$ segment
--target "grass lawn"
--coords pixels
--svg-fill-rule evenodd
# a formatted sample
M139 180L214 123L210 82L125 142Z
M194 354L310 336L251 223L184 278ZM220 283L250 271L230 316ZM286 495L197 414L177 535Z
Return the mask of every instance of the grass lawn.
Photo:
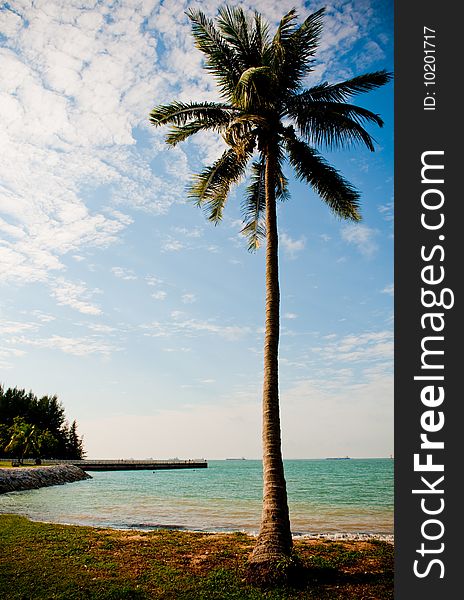
M264 590L248 586L244 581L246 561L255 540L244 534L207 534L163 530L154 532L122 531L37 523L16 515L0 515L0 598L9 600L138 599L207 600L270 599L376 600L393 598L393 545L383 542L336 542L313 540L297 540L295 549L305 567L298 585Z

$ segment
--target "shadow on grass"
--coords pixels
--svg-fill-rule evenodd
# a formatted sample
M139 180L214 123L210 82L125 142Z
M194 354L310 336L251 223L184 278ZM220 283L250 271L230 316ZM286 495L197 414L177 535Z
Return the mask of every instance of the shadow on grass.
M372 598L388 600L393 598L393 570L387 570L375 573L369 572L347 572L337 567L323 566L310 566L300 564L290 571L287 583L285 587L289 592L294 591L296 597L312 598L320 600L332 600L348 598Z
M393 598L393 570L387 567L374 572L360 570L359 564L354 568L348 568L355 563L355 559L344 561L342 565L335 566L328 560L320 556L313 556L304 561L298 559L294 560L283 576L274 572L274 577L269 573L255 573L253 580L248 579L248 584L256 590L260 589L266 598L304 598L322 600L373 598L377 600L387 600ZM263 576L260 583L259 575Z

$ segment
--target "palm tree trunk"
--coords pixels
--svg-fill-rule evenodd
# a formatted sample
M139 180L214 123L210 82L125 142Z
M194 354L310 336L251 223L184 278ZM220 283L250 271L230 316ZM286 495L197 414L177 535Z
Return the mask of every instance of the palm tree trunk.
M292 545L286 487L281 448L278 378L278 351L280 323L279 318L280 301L278 263L278 241L275 186L275 157L268 152L266 163L265 179L266 199L266 319L264 353L264 370L262 427L263 459L263 507L260 531L256 545L250 559L250 563L266 563L270 565L291 554Z

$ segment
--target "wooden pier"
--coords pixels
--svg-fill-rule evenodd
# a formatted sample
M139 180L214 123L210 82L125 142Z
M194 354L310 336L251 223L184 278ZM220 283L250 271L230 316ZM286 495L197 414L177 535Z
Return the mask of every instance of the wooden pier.
M164 460L130 460L122 459L120 460L88 460L48 461L44 460L44 464L56 463L65 464L71 464L79 467L85 471L115 471L138 470L148 470L189 469L208 468L207 460L203 459L196 459L182 460L178 459Z

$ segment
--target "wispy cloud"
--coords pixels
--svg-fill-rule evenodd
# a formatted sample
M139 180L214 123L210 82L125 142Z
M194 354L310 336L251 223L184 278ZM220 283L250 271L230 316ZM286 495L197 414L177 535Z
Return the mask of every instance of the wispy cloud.
M174 227L173 226L172 231L176 234L190 238L198 238L202 236L203 235L203 231L199 227L189 228L191 229L184 227Z
M29 323L13 321L4 321L0 323L0 335L9 335L14 334L21 333L25 331L32 331L37 330L38 326L33 323Z
M294 239L290 237L291 236L284 232L279 235L281 245L287 255L291 258L295 258L298 253L302 251L305 247L306 241L304 237L300 237L299 239Z
M185 244L178 240L171 238L169 238L163 242L161 248L163 252L176 252L185 248Z
M141 330L145 332L145 335L152 337L173 337L178 336L195 337L201 335L217 335L229 341L236 341L251 333L251 329L247 326L229 325L218 324L213 320L204 320L186 317L186 315L180 311L173 311L171 315L171 320L163 322L155 321L140 326Z
M338 364L356 362L383 361L391 367L391 362L393 358L393 331L385 330L348 335L343 337L338 336L323 346L319 346L312 349L316 353L324 358L325 361Z
M137 278L136 274L132 270L120 267L114 267L110 270L116 277L125 280L136 280Z
M384 204L378 206L378 209L381 214L386 221L392 221L394 217L393 214L394 209L394 205L393 201L388 203Z
M382 289L382 293L387 294L393 296L394 294L394 284L392 283L390 284L389 284Z
M163 283L163 279L162 281L161 279L151 275L147 275L145 278L146 283L150 286L155 286Z
M67 281L63 278L59 278L54 281L51 286L52 295L54 296L58 304L63 306L67 306L81 313L89 315L100 315L102 311L98 306L89 301L93 295L100 290L89 291L83 282L75 283Z
M48 338L34 338L34 339L22 337L14 339L16 343L41 348L59 350L67 354L82 357L95 354L99 354L104 356L108 356L119 349L119 348L104 341L97 337L72 337L66 336L54 335Z
M361 254L367 257L373 256L378 249L378 244L374 241L378 233L375 229L371 228L366 225L358 224L346 224L341 229L341 235L343 240L350 244L353 244Z
M156 300L165 300L167 296L167 292L165 292L164 290L160 290L155 292L150 296Z
M385 53L380 44L373 40L368 40L364 45L363 50L356 61L356 65L358 69L363 70L367 69L369 65L376 61L380 61L385 59Z

